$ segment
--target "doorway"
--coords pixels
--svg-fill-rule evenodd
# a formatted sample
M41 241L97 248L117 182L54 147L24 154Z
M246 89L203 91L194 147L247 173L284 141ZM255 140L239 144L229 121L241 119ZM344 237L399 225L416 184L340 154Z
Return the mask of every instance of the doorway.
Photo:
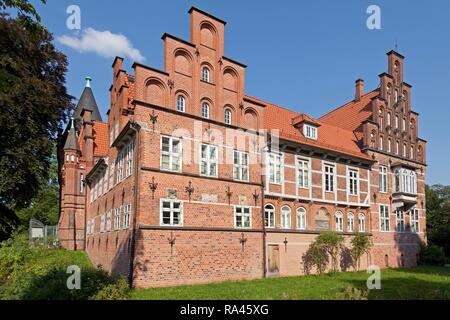
M278 274L279 272L279 245L268 245L268 273L271 274Z

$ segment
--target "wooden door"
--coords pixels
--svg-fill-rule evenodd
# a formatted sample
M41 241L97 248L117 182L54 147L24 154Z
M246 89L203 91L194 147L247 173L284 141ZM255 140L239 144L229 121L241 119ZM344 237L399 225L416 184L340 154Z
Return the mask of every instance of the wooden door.
M271 274L278 274L279 272L279 246L277 245L268 245L268 272Z

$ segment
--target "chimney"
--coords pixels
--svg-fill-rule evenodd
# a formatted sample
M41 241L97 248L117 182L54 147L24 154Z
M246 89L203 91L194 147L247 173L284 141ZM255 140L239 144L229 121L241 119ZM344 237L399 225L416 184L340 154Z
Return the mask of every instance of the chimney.
M364 94L364 80L360 79L357 79L355 83L355 100L358 101L359 101Z

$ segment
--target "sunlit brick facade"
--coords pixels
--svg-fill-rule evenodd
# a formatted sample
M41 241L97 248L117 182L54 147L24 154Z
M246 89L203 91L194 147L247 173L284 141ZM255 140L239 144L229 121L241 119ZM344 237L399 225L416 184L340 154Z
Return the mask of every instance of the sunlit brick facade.
M394 51L388 53L388 72L380 75L380 87L364 94L364 81L357 80L354 100L318 119L280 107L245 94L245 65L224 56L224 34L225 22L193 7L189 12L191 19L191 40L187 41L164 33L164 71L136 63L131 74L122 69L123 58L114 59L110 93L111 103L107 122L102 122L92 96L84 106L80 99L75 117L62 137L59 151L61 191L60 241L65 248L86 250L92 262L115 274L126 276L135 288L258 278L269 276L300 275L305 273L304 255L315 236L325 231L336 231L344 236L347 244L358 231L368 234L374 243L371 253L362 258L362 268L374 263L381 267L415 266L420 241L425 241L425 142L418 136L418 114L410 110L411 86L403 81L403 57ZM340 265L342 270L352 270L350 262L343 252Z

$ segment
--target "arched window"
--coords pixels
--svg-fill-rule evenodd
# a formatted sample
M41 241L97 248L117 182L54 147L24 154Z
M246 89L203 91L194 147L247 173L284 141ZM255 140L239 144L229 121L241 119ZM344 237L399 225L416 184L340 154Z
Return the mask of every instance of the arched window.
M177 98L177 110L181 112L185 112L185 97L181 95L178 95Z
M269 204L268 203L265 207L265 227L268 228L274 228L275 226L275 211L273 205Z
M391 140L389 137L388 142L388 152L391 152L392 148L392 147L391 143L392 145Z
M406 120L407 119L403 118L402 123L402 130L405 131L406 131Z
M354 214L351 212L350 211L347 215L347 231L349 232L353 232L354 230Z
M391 115L389 111L387 114L387 125L390 126L391 126Z
M343 217L342 212L339 211L335 213L335 230L338 231L343 231Z
M397 140L396 145L396 154L398 155L400 150L399 149L399 143Z
M224 113L224 120L226 124L231 124L232 122L232 115L230 110L228 109L226 109Z
M365 232L365 215L363 213L359 213L358 217L359 227L359 232Z
M399 126L399 118L397 114L395 117L395 128L398 128Z
M407 146L405 142L403 145L403 157L406 157L407 155Z
M209 117L209 107L208 103L204 102L203 101L202 108L202 117L208 119Z
M397 103L398 101L398 90L395 90L394 102Z
M281 228L286 229L290 229L291 227L291 210L289 206L283 206L281 209Z
M207 67L203 67L202 69L202 73L201 77L202 81L207 82L209 83L210 81L210 72L208 68Z
M410 159L414 159L414 147L412 144L410 147Z
M306 229L306 209L302 207L299 207L297 210L297 229L304 230Z
M382 150L383 150L383 146L384 148L383 143L383 136L380 136L379 141L379 149Z

